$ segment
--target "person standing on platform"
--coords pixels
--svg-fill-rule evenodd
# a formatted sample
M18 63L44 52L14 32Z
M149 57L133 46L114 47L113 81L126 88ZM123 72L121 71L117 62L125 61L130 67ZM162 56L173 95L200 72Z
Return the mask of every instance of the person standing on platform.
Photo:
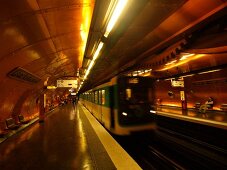
M76 98L73 98L72 101L74 107L76 103Z

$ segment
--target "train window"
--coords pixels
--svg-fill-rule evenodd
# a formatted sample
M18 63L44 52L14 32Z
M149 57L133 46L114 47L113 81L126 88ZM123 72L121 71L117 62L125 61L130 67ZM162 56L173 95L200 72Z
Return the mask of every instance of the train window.
M105 90L101 90L101 104L104 105L105 103Z
M94 98L93 100L94 96L93 98L94 95L92 91L91 94L91 102L94 102Z
M91 101L91 93L89 93L89 101Z
M97 105L98 103L98 91L95 91L95 94L94 101Z
M98 104L101 104L102 96L101 90L99 90L99 98L98 96L99 99Z

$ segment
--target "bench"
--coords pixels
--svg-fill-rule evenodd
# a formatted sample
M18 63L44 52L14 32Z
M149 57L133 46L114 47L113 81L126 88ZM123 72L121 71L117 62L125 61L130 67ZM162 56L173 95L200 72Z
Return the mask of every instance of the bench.
M227 104L222 104L220 108L221 110L226 111L227 111Z
M196 102L194 107L195 109L199 109L201 105L201 103L200 102Z
M6 120L6 125L8 129L10 129L14 130L19 128L19 125L15 124L15 120L13 118L9 118L7 119Z
M25 120L23 115L18 115L18 119L21 124L25 124L29 123L29 120Z

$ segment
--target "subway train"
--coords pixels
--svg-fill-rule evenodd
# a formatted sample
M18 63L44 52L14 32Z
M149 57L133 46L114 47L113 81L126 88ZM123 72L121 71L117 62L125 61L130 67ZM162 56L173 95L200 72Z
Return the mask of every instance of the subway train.
M118 76L111 79L110 81L96 87L80 95L80 101L96 118L105 128L113 134L118 135L130 135L142 131L151 130L155 130L155 116L154 111L151 106L151 96L153 88L152 89L153 79L145 77L119 76Z

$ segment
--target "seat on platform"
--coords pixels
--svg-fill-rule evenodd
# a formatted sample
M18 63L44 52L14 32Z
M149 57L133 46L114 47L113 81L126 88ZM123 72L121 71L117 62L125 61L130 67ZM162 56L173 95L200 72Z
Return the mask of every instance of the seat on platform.
M25 124L29 123L29 120L25 120L23 115L18 115L18 119L20 123Z
M200 102L196 102L194 107L195 109L199 109L201 105L201 103Z
M13 118L9 118L7 119L6 120L6 125L8 129L10 129L14 130L19 128L19 125L16 124L14 119Z

